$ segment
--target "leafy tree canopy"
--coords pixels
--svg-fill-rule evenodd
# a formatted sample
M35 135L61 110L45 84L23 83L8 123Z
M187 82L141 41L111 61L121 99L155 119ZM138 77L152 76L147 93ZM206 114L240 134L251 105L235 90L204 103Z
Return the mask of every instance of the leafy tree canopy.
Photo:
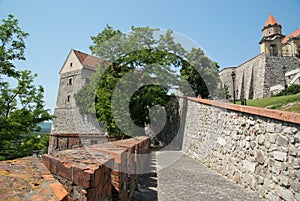
M218 65L205 56L202 50L198 48L194 48L190 51L185 50L180 43L176 42L173 36L173 32L170 29L158 36L159 30L146 27L137 28L132 26L130 33L125 34L119 30L115 30L110 26L106 26L104 30L96 36L91 37L94 44L89 47L93 54L107 61L92 77L90 83L86 85L75 95L76 103L80 108L82 112L96 113L99 121L103 123L109 134L114 134L121 135L138 132L142 132L143 127L151 123L150 113L157 117L161 116L163 121L165 121L164 116L161 109L170 106L170 94L174 88L179 88L185 95L196 96L200 94L206 98L209 94L209 90L216 88L219 81L218 72ZM181 68L180 75L176 69L176 68ZM158 104L162 108L156 108ZM165 118L169 118L168 114Z
M33 75L29 70L16 70L14 63L16 61L25 60L24 52L25 48L25 44L24 39L29 35L18 26L18 20L12 15L8 15L8 18L3 20L0 26L0 159L8 159L20 156L21 136L32 132L38 130L38 124L44 121L49 120L52 118L48 110L44 109L44 105L43 96L44 90L42 86L35 86L33 82L36 74Z

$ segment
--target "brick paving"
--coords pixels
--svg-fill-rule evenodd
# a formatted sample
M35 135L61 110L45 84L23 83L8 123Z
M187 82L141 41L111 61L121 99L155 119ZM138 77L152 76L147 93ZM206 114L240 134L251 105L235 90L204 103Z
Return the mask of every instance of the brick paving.
M161 201L239 201L260 201L265 199L258 196L258 194L230 181L217 173L207 168L198 162L178 151L165 151L161 152L157 152L157 182L158 180L157 194L153 191L149 190L148 185L153 187L153 183L147 183L147 178L153 181L155 181L153 173L149 174L143 175L141 181L143 186L142 191L138 193L135 201L141 200L146 201L156 200Z

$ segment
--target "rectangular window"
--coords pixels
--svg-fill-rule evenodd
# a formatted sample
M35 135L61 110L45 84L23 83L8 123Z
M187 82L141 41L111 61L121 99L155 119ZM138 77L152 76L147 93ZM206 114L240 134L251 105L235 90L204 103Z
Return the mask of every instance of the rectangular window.
M70 67L72 67L72 63L70 63Z
M70 103L71 97L69 94L67 97L67 103Z
M68 86L72 86L73 79L71 78L69 78L68 82Z

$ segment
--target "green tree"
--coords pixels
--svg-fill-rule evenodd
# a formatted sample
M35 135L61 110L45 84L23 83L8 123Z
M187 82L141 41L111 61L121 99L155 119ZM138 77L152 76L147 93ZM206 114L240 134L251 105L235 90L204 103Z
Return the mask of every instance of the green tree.
M194 69L187 60L191 57L201 52L201 58L198 62L206 62L202 65L198 65L199 69L203 66L208 69L202 70L204 76L208 73L210 79L215 79L217 74L212 71L217 69L215 62L210 61L200 50L194 48L191 52L187 52L180 44L175 42L171 30L169 30L159 36L159 38L155 37L155 32L159 30L146 27L139 28L133 27L130 33L125 34L108 26L96 36L92 38L94 44L90 48L93 54L107 61L92 77L90 84L86 85L75 95L76 103L81 109L82 112L89 112L96 113L99 121L103 123L109 134L124 135L124 131L120 128L125 127L134 129L132 125L128 123L126 114L129 106L130 113L130 117L136 126L143 127L151 122L149 115L149 110L157 105L164 107L169 107L171 103L170 94L171 89L180 86L186 95L192 95L191 90L188 90L191 85L194 90L194 95L202 92L208 94L208 89L205 84L198 71ZM191 79L185 75L181 77L186 78L185 84L175 69L179 67L185 68L185 72L189 74L193 73L199 75ZM151 114L154 113L158 116L162 114L160 109L154 109ZM210 80L211 86L215 86L213 80ZM96 104L91 103L96 96ZM141 86L140 83L147 83Z
M43 96L44 90L42 86L36 87L33 82L36 74L33 75L29 70L25 70L21 71L16 69L14 63L16 61L25 60L24 52L25 48L25 44L24 40L29 34L23 31L22 31L18 25L18 21L13 15L9 15L7 19L2 20L2 24L0 26L0 101L0 160L15 158L23 155L21 147L22 136L33 132L39 130L38 124L52 118L48 110L44 109L44 105Z
M190 65L185 65L181 68L180 72L184 79L188 80L188 82L191 86L195 92L196 96L200 95L201 97L206 98L210 95L215 95L209 93L217 93L214 91L216 91L218 87L218 83L220 83L220 81L218 73L218 69L219 67L217 63L211 60L204 54L203 50L202 50L198 48L192 48L192 50L191 51L187 53L187 60L189 64Z

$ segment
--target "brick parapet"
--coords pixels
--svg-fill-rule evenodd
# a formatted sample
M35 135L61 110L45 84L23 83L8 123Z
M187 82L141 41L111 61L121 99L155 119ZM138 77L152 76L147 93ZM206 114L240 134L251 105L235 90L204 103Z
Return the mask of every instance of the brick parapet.
M149 152L150 138L141 136L134 138L101 144L99 144L67 150L55 152L52 155L48 154L43 155L43 162L49 170L68 190L70 200L123 200L121 201L131 200L137 185L137 169L143 167L143 155Z

